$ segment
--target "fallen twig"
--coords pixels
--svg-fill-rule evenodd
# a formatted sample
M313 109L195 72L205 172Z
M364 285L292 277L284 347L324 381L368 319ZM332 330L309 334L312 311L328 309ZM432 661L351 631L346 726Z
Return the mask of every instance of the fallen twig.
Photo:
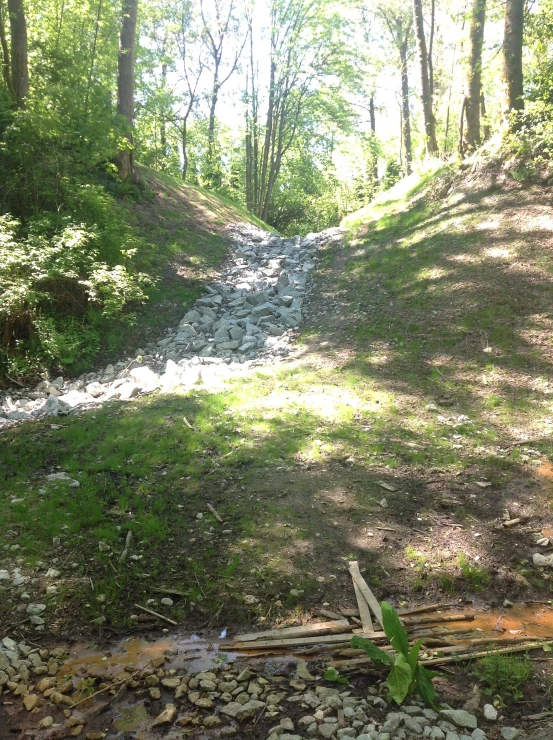
M103 693L123 684L131 680L147 666L150 661L145 666L138 669L132 674L131 674L130 678L126 678L111 684L80 700L70 706L71 710Z
M219 523L224 523L223 519L221 517L215 509L210 503L207 503L207 507L209 510L214 516Z
M164 621L174 626L177 626L177 622L148 608L135 603L134 606L139 609Z

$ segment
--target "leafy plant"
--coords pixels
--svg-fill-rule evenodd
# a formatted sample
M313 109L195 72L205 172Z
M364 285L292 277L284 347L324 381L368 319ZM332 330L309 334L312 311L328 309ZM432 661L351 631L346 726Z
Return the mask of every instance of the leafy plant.
M486 568L480 568L471 564L463 553L459 557L459 563L463 577L468 581L472 588L476 591L480 591L488 585L489 581L489 574Z
M484 694L497 696L500 700L510 697L516 701L524 695L519 688L532 676L532 666L526 655L522 657L517 655L499 654L493 654L480 659L474 664L473 673L485 685Z
M338 671L334 668L330 667L325 670L324 676L324 680L331 682L347 685L349 682L347 678L340 675Z
M400 621L398 614L388 602L382 602L381 606L384 631L392 647L396 651L397 655L381 649L368 639L357 636L352 637L352 647L364 650L373 662L392 667L387 679L387 685L391 696L397 704L401 704L408 695L418 693L429 706L435 707L435 689L431 679L440 674L427 670L418 660L422 640L417 640L410 649L407 632Z

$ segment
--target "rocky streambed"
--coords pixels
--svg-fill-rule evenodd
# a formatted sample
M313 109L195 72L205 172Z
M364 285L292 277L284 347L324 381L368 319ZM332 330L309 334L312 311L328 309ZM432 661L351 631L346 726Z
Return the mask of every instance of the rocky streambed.
M156 738L261 738L268 740L306 740L311 737L332 740L406 740L410 738L429 738L433 740L518 740L526 735L507 725L492 705L472 706L470 711L444 704L437 711L416 700L407 700L400 708L387 702L383 674L376 671L353 679L348 686L325 683L317 659L308 662L293 656L238 656L226 654L222 643L217 648L198 640L164 639L152 642L132 640L95 653L83 646L46 649L5 637L0 648L0 737L45 738L51 740L78 737L88 740L119 739L152 740Z
M230 255L218 281L207 285L207 293L188 310L177 327L169 327L164 338L136 350L135 357L127 357L96 372L87 373L76 379L45 379L32 389L13 388L0 399L0 428L22 421L77 413L112 400L128 401L142 394L158 390L169 392L177 388L189 389L195 386L209 386L211 381L245 371L252 365L280 361L290 353L296 331L302 320L302 312L310 292L309 274L316 264L320 247L329 242L339 241L344 233L336 227L321 233L287 239L261 230L249 224L236 224L229 228L231 239Z

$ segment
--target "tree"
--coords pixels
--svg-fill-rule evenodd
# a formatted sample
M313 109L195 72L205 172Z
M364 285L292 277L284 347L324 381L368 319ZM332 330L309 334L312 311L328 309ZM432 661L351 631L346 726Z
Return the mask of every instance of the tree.
M257 215L264 220L268 218L273 195L285 156L292 145L308 111L320 106L317 115L322 118L323 111L337 113L343 102L340 85L345 86L348 79L353 79L353 72L348 64L347 57L348 52L342 42L345 20L335 12L334 4L319 0L272 0L270 11L270 61L267 103L263 141L259 143L259 161L256 196ZM333 79L333 85L324 85L327 78ZM336 86L336 79L340 79L340 84Z
M426 150L429 155L436 155L438 152L438 148L436 136L436 124L433 109L433 98L429 72L429 60L426 43L422 3L422 0L413 0L414 27L417 44L419 62L421 79L421 98L423 110L424 123L426 139Z
M503 63L504 107L504 114L506 118L511 111L520 111L524 109L522 56L524 27L524 10L525 0L506 0L504 20Z
M117 113L125 119L127 130L125 134L126 144L119 150L118 165L118 173L121 180L134 179L133 136L134 106L134 72L136 28L138 9L138 0L123 0L118 61L117 94Z
M213 12L210 18L205 6L205 0L200 0L200 7L203 24L204 38L211 60L212 82L210 97L207 162L206 180L209 185L216 187L220 185L220 178L218 157L216 151L215 129L216 115L216 109L221 89L228 81L235 72L247 38L245 34L242 41L238 41L231 51L227 74L222 76L225 63L225 52L232 39L239 39L239 28L237 14L238 0L230 0L225 4L225 0L212 0L213 6Z
M11 35L11 71L8 70L11 75L11 85L7 85L13 92L15 103L18 108L24 108L29 91L28 50L26 17L23 6L23 0L8 0L8 7Z
M401 127L402 145L405 161L405 169L408 175L412 171L412 152L408 64L413 41L413 30L411 12L407 4L401 0L398 2L379 3L375 9L376 14L380 19L389 35L390 40L399 54L401 82Z
M480 117L482 101L482 87L481 83L482 69L482 54L486 9L486 0L473 0L470 21L470 33L468 65L465 96L462 105L460 120L459 149L462 155L466 147L470 151L477 149L481 142L480 125ZM466 117L466 134L463 133L463 121Z

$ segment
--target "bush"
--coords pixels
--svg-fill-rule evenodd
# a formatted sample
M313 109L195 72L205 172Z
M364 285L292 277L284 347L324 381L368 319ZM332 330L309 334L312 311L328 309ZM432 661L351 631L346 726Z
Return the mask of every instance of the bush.
M502 654L492 654L477 661L473 668L474 675L486 685L485 694L497 696L501 700L511 697L516 700L520 699L523 694L518 688L532 676L532 666L526 655L522 657L514 655Z
M0 216L0 346L2 354L0 359L4 372L20 375L35 374L39 368L84 369L98 351L102 323L123 316L128 321L133 319L132 313L125 313L131 305L146 298L144 288L150 281L146 275L135 270L133 265L138 249L138 242L132 233L125 235L117 224L105 225L103 229L61 218L57 225L54 217L46 216L29 221L25 231L20 221L8 215ZM118 255L114 246L118 242Z

